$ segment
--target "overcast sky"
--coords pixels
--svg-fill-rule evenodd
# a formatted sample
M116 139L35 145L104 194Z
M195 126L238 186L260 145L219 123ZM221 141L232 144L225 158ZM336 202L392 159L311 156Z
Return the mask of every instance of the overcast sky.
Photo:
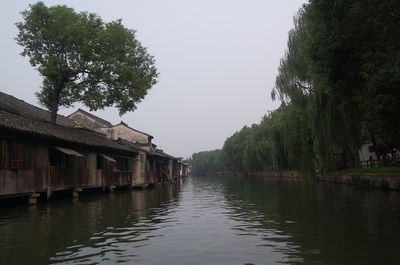
M158 84L154 86L135 112L131 112L119 117L117 109L111 108L93 113L115 124L122 120L138 130L144 131L154 136L154 143L166 152L176 156L188 157L195 152L221 148L226 138L246 125L256 124L267 111L275 109L280 103L271 101L270 93L273 88L279 62L285 51L288 31L293 27L293 17L306 0L116 0L110 1L90 0L67 0L63 1L44 1L47 5L62 4L72 7L77 11L87 11L96 13L107 22L122 18L124 26L137 30L137 37L155 58L157 67L160 73ZM39 90L42 78L30 65L27 59L19 55L22 49L14 40L17 34L15 23L21 20L20 12L36 1L20 0L4 0L0 12L0 55L0 91L10 94L34 105L38 105L34 93ZM59 114L68 115L79 107L87 109L76 103L75 108L61 109Z

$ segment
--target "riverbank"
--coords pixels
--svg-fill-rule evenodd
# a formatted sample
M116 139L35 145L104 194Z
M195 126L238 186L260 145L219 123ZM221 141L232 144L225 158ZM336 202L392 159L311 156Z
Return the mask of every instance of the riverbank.
M396 167L395 169L389 168L380 169L378 168L373 170L363 169L354 169L338 172L333 172L324 174L320 174L312 178L319 182L326 182L340 184L365 186L374 188L395 190L400 191L400 173ZM295 171L288 171L286 172L251 172L247 173L231 172L223 172L211 173L213 172L202 173L203 176L221 176L226 175L239 176L256 177L279 178L287 178L298 179L306 177Z
M400 191L400 173L367 173L359 172L355 173L347 172L336 172L334 173L329 173L322 175L316 177L317 181L336 183L340 184L353 185L365 186L383 189L387 189Z
M349 185L354 185L365 186L374 188L395 190L400 191L400 173L398 168L374 168L370 169L351 169L339 172L334 172L330 173L322 174L315 176L316 181L326 182L333 183ZM287 172L256 172L247 174L250 176L268 177L279 178L300 178L304 177L299 172L293 171Z
M286 171L284 172L257 172L247 173L248 176L267 177L276 178L300 178L302 177L300 173L296 171Z
M340 184L365 186L374 188L395 190L400 191L400 173L398 168L376 168L372 169L351 169L339 172L334 172L330 173L322 174L315 176L316 181L326 182ZM247 174L250 176L268 177L281 178L300 178L304 177L299 172L293 171L288 172L257 172Z
M220 172L206 172L200 173L197 175L202 176L225 176L229 175L236 176L252 176L261 177L280 178L300 178L302 177L300 173L296 171L276 172L248 172L246 173L238 172L222 171Z

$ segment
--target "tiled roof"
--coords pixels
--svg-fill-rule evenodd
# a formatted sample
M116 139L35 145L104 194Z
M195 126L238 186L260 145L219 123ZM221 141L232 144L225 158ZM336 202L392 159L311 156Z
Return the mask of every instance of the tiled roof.
M0 110L2 110L22 116L32 119L41 120L51 122L51 113L48 111L35 106L28 103L22 100L16 98L10 95L0 92ZM57 124L65 126L72 127L76 126L76 123L72 120L66 117L61 115L57 115Z
M151 152L151 154L158 156L166 157L171 159L178 160L177 158L166 153L161 150L156 150L155 152Z
M149 151L141 148L141 145L137 143L133 143L120 138L118 138L118 142L124 145L132 146L134 148L140 148L138 149L150 155L155 156L166 158L174 159L178 159L174 157L166 153L165 153L161 150L153 151Z
M15 114L0 110L0 128L21 132L48 138L54 138L60 140L81 144L89 146L102 147L115 149L134 152L138 152L138 149L131 146L124 145L99 134L88 130L77 128L67 127L56 124L57 125L48 122L16 115Z

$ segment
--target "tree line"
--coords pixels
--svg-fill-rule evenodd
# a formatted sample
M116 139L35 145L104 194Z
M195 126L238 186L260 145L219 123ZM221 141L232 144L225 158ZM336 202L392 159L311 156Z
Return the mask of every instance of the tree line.
M359 149L363 143L372 143L379 160L389 150L400 145L400 34L400 6L398 0L311 0L299 10L294 19L294 27L289 33L286 52L281 60L275 86L271 93L272 99L281 101L281 107L265 115L259 124L244 127L226 140L221 150L208 151L192 154L191 162L193 172L237 171L243 172L295 170L305 173L312 173L315 169L329 171L359 166Z

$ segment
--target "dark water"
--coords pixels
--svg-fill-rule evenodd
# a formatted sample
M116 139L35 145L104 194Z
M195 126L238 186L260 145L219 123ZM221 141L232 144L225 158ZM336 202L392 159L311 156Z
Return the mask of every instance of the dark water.
M113 194L94 194L81 196L78 200L60 199L30 207L24 205L0 208L0 264L175 264L377 264L400 264L400 193L328 184L319 184L258 178L222 177L202 177L189 179L179 185L162 186L151 190L117 192Z

